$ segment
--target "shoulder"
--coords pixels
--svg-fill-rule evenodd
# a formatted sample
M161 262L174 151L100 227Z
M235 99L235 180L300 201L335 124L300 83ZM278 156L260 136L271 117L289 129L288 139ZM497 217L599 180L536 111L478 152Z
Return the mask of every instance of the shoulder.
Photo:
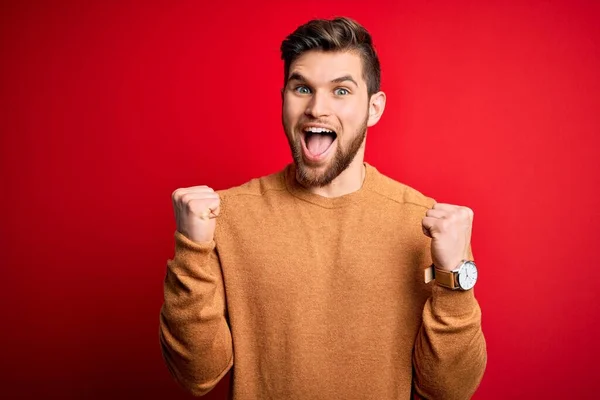
M398 181L378 171L374 166L367 164L367 168L369 168L372 175L372 183L369 188L375 195L385 200L403 205L410 205L427 209L431 208L437 201L433 198L426 195L417 189L406 184Z
M276 172L266 175L248 180L248 181L239 185L216 191L219 195L222 202L226 203L231 202L242 202L256 200L274 191L279 192L285 190L285 168Z

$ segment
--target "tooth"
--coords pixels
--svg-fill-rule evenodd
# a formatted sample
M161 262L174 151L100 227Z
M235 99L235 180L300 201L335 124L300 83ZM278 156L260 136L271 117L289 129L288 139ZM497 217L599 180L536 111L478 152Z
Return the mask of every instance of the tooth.
M330 130L325 128L317 127L309 127L305 129L305 131L315 133L321 133L326 132L330 133L334 132Z

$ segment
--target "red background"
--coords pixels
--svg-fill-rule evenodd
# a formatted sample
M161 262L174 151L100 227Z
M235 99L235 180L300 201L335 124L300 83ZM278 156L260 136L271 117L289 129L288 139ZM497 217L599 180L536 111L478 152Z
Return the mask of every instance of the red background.
M0 398L188 398L171 379L161 359L157 330L166 260L172 256L174 224L170 196L176 187L205 184L222 189L277 170L291 160L280 124L281 63L278 48L285 35L310 18L344 15L356 18L372 32L383 65L383 87L389 99L382 121L369 132L366 159L385 173L441 201L471 206L475 211L473 250L481 271L478 291L489 354L488 369L475 399L592 398L597 393L600 326L598 300L600 273L598 264L600 105L600 7L598 2L548 1L526 2L368 2L305 1L301 3L187 2L2 2L0 10L0 167L2 212L1 237L2 290ZM229 376L206 398L225 399Z

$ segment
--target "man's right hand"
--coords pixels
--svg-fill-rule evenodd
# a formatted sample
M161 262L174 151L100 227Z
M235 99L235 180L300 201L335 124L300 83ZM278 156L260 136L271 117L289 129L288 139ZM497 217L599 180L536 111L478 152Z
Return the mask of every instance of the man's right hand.
M196 187L182 188L178 189L173 192L172 197L177 230L191 240L198 243L205 243L213 241L216 224L215 218L219 215L220 207L220 200L219 196L212 188L205 186L194 186Z

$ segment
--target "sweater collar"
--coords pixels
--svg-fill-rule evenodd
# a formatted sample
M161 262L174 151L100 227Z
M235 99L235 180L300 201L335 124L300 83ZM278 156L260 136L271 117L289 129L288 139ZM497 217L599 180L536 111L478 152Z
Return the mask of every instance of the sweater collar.
M374 184L377 174L377 170L368 163L364 162L365 170L365 175L362 186L356 191L337 197L325 197L311 192L298 183L296 179L296 167L294 163L288 164L284 171L284 176L286 187L289 193L299 199L316 205L325 208L337 208L360 202L363 198L366 192L368 192Z

